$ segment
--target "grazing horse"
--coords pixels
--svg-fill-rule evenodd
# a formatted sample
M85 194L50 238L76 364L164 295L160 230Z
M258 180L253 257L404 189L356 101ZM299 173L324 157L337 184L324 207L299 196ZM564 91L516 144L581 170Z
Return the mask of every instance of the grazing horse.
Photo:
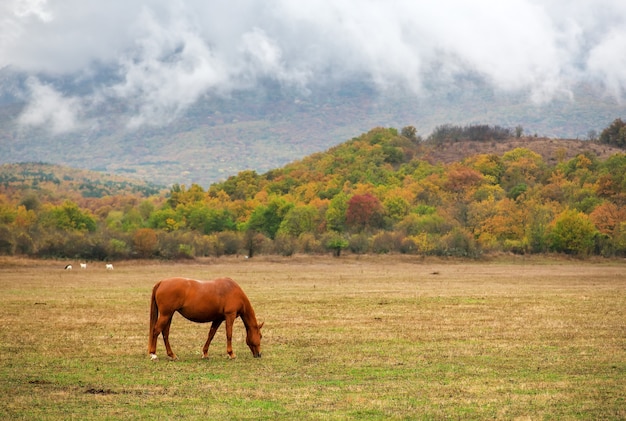
M152 360L157 359L156 348L158 336L162 334L168 356L173 360L177 359L170 346L169 339L169 331L173 315L177 311L184 317L193 322L202 323L212 322L208 337L203 349L203 358L207 357L209 345L222 322L226 322L227 353L230 359L235 358L232 346L232 330L235 319L241 317L247 332L246 342L255 358L261 357L260 341L262 337L261 330L263 323L258 325L254 310L248 298L238 284L230 278L221 278L210 281L201 281L183 278L170 278L158 282L153 288L151 300L149 345L148 350Z
M112 264L106 264L105 266L106 270L112 270L114 269Z
M65 266L65 270L72 270L72 266L73 265L69 264Z
M85 263L80 263L80 265L81 269L85 269L87 268L87 264Z

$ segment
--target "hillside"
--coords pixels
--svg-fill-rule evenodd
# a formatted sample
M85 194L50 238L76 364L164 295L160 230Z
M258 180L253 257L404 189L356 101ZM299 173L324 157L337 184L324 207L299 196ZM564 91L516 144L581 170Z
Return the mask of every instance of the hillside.
M283 194L296 192L300 186L314 184L316 189L328 192L329 198L347 182L352 185L363 183L387 186L397 183L399 179L425 162L434 166L461 163L468 158L483 154L501 157L506 153L521 148L537 153L545 164L551 166L568 161L581 154L589 154L602 161L616 154L624 154L623 149L588 141L529 137L509 138L501 140L479 141L464 140L460 141L447 140L440 143L409 139L400 135L396 129L376 128L360 136L333 147L324 152L316 153L260 175L247 171L211 186L209 192L225 191L233 198L252 197L261 190Z
M82 202L86 199L96 199L110 196L133 195L139 197L147 197L164 193L164 187L145 181L117 175L44 163L17 163L0 165L0 192L9 196L22 195L26 192L36 194L39 200L53 202L69 199Z

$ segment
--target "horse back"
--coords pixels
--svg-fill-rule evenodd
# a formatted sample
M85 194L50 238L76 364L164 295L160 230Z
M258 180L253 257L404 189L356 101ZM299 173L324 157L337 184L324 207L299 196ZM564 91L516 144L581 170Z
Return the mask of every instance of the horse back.
M240 313L244 307L246 298L238 284L230 278L221 278L211 281L201 281L184 278L169 278L161 281L156 293L156 300L160 312L173 314L176 310L187 319L198 322L208 322L223 319L226 313Z

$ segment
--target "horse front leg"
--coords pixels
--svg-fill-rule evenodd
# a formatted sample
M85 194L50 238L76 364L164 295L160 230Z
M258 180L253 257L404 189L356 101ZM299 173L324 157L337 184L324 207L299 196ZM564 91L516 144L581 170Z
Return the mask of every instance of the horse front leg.
M232 346L232 335L233 325L235 320L237 316L235 312L234 314L227 314L225 319L226 325L227 350L227 353L230 359L235 359L236 356L233 351Z
M203 348L203 354L202 358L207 358L208 356L208 350L211 342L215 334L222 322L222 320L217 320L213 322L208 335L208 338Z

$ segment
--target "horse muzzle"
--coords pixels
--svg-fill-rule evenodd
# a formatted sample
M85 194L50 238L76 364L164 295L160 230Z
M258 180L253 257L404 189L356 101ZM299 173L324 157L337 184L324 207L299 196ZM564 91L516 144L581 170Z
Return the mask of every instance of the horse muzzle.
M260 353L252 355L255 357L253 358L261 358L262 356L262 354Z

